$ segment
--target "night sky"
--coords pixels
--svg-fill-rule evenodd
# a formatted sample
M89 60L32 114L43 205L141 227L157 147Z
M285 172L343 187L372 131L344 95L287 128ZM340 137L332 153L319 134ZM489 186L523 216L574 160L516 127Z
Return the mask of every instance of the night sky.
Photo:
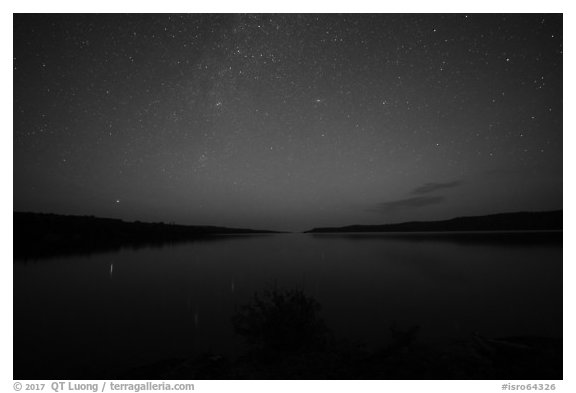
M392 14L138 15L14 15L14 210L102 216L134 220L286 230L303 230L320 226L385 223L517 211L562 209L562 15Z

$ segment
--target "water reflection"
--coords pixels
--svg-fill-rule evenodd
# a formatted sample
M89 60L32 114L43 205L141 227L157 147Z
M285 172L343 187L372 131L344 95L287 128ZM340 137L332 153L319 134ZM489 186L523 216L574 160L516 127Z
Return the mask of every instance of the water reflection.
M249 304L255 293L273 287L298 289L315 298L322 306L322 318L336 337L365 343L366 348L382 348L388 346L390 323L395 320L401 330L420 325L419 339L426 343L470 337L475 331L484 337L562 337L562 247L556 243L533 244L529 247L490 242L416 241L384 236L279 235L258 237L246 236L213 241L175 244L161 248L124 249L113 253L51 258L49 263L14 263L14 377L20 379L50 379L80 376L94 378L116 376L127 370L166 359L188 358L210 352L231 359L245 352L244 342L235 332L230 320L242 305ZM200 309L203 323L199 324Z
M468 231L462 232L408 232L398 233L390 232L368 233L325 233L311 234L318 239L337 239L358 241L381 240L393 240L409 242L447 242L465 245L485 245L509 247L529 247L552 246L561 246L563 241L563 231L515 231L511 232L501 231L482 232Z
M270 234L219 234L221 235L198 236L185 239L173 240L169 240L157 239L135 243L102 243L96 242L88 244L76 245L72 242L54 246L50 244L37 244L32 242L32 246L19 244L18 250L14 252L14 261L23 262L30 262L47 261L55 258L96 255L106 253L115 253L123 250L158 249L186 244L213 242L220 242L247 237L259 237L274 236Z

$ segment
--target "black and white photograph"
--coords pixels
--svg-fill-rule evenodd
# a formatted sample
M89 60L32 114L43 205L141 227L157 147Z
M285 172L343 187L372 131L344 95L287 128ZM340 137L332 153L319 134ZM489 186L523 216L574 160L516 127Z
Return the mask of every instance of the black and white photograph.
M192 12L182 13L13 13L13 145L13 289L13 380L199 381L208 380L464 380L543 381L544 389L564 380L563 319L563 13L334 12Z

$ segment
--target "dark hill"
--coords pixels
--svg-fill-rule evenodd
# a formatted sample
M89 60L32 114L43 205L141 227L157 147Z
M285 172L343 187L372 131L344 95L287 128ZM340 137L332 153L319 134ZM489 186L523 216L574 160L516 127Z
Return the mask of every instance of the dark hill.
M33 213L14 212L13 219L14 257L17 259L75 253L90 253L115 249L125 246L134 246L160 244L171 242L210 238L216 235L252 234L275 233L271 231L207 226L192 226L158 223L128 222L119 219L99 218L91 216L79 216Z
M315 228L304 233L325 233L348 232L432 232L455 231L495 231L562 230L562 210L557 211L541 212L528 212L506 213L482 216L460 217L447 220L437 221L408 222L404 223L377 225L354 225L341 227L327 228Z

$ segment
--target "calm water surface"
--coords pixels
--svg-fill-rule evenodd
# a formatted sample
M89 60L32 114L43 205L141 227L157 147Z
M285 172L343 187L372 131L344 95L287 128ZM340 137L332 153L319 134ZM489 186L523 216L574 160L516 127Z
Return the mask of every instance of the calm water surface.
M553 337L562 337L562 244L523 245L483 242L459 242L439 238L395 237L387 235L321 235L287 234L280 235L225 237L218 240L183 243L156 248L126 249L117 252L14 263L14 334L15 378L19 370L38 369L55 376L70 372L93 373L113 373L165 359L191 356L208 352L233 356L244 349L242 339L234 333L230 319L240 305L247 303L255 292L274 287L302 289L322 304L322 315L336 337L345 338L374 347L387 344L389 327L393 324L399 328L420 325L420 340L439 340L465 337L474 332L490 337L535 335Z

